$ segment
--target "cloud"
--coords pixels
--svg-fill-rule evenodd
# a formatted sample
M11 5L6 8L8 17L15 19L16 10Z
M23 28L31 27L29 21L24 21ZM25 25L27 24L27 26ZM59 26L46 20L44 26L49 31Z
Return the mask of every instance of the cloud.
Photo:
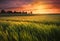
M55 8L60 8L60 0L34 0L36 4L37 3L41 3L47 5L45 4L50 4Z
M53 6L56 8L60 9L60 0L57 0L53 2Z
M38 3L42 3L46 5L46 4L50 4L54 6L56 8L60 8L60 0L0 0L0 7L1 9L4 8L17 7L21 7L22 5L33 4L31 5Z
M15 7L21 7L22 5L26 5L31 3L32 1L33 0L28 1L30 0L0 0L0 9L4 8L2 9L6 8Z

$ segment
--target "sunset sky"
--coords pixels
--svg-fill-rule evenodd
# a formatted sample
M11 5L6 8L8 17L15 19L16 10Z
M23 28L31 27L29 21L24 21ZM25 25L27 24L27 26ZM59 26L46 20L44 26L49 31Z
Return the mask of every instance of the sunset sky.
M18 11L19 12L20 11L24 11L31 12L31 11L36 14L38 13L42 14L43 13L60 13L60 0L0 0L0 10L3 9L5 9L7 12L7 10Z

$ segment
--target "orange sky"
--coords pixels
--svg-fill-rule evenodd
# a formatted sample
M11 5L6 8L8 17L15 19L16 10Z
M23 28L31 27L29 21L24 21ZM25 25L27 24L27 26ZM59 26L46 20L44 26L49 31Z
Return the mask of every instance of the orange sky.
M26 9L24 10L31 11L34 13L60 13L60 9L53 7L53 5L52 4L48 4L38 3L33 3L35 4L30 4L26 6L22 6Z
M36 2L38 3L35 3L24 5L21 7L10 9L9 10L15 11L13 10L18 11L25 11L30 12L31 10L34 14L38 13L42 14L43 13L60 13L60 9L56 8L51 4L47 4Z
M59 7L60 3L57 2L60 2L60 1L56 1L54 0L50 1L50 0L49 1L45 0L41 1L43 0L33 0L33 1L29 3L25 2L27 3L21 6L18 5L18 7L15 7L6 9L6 10L19 11L24 11L31 12L31 10L34 14L41 13L39 14L46 13L60 13L60 5ZM19 3L18 0L17 3ZM21 4L23 3L21 2L20 2ZM24 1L25 0L23 0L23 1ZM29 1L28 0L28 2L29 2Z

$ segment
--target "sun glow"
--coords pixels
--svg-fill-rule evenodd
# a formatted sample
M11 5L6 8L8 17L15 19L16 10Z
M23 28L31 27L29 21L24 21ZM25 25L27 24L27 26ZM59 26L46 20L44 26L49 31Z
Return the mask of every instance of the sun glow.
M52 13L56 13L60 11L52 6L54 5L48 4L39 3L35 3L33 4L29 4L22 7L24 7L23 10L25 11L29 11L27 12L32 11L33 13L34 14L45 14Z
M53 7L50 5L45 5L39 4L41 5L35 5L33 9L34 9L33 12L34 13L40 13L40 14L49 12L49 10L48 9Z

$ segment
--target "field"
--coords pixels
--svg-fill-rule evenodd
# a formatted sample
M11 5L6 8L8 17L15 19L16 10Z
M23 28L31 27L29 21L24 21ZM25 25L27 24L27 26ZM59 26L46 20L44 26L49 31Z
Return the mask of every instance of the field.
M36 15L32 16L1 16L0 19L0 41L60 41L60 15Z

